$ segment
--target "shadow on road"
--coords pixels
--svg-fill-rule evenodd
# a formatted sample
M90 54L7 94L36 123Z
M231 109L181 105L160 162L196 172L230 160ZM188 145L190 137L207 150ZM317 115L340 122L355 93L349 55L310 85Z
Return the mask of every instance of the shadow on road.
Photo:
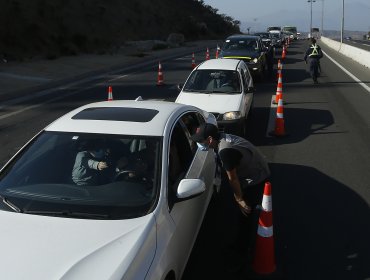
M316 169L306 166L288 164L270 163L272 174L272 190L275 250L277 269L268 279L304 280L321 279L340 279L363 280L370 276L370 268L368 264L370 257L370 243L367 239L370 235L370 212L368 204L357 194L347 186L342 184ZM184 274L183 280L210 279L261 279L260 275L254 274L251 265L254 254L253 250L241 251L235 241L239 229L238 219L239 211L234 204L231 192L226 185L221 188L222 192L213 198Z

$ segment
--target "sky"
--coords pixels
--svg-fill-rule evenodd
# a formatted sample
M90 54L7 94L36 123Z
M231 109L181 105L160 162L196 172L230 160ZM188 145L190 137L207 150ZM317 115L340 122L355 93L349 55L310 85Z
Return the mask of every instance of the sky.
M288 25L297 26L299 32L306 32L310 29L311 15L311 3L306 0L203 0L205 4L217 9L219 14L225 14L237 20L241 21L241 30L245 31L248 26L251 31L264 31L269 25ZM317 0L313 0L312 5L312 26L320 28L320 30L323 23L324 30L341 30L342 10L342 3L344 2L344 30L359 31L370 31L370 0Z

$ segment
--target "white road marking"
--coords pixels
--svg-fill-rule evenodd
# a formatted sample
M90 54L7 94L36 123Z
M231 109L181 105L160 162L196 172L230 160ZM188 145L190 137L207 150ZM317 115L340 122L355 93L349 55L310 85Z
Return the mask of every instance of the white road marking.
M346 69L344 67L331 57L325 52L323 51L324 54L335 64L349 76L354 80L367 91L370 93L370 87L368 86L364 83L358 78Z
M108 80L108 82L109 82L120 79L124 78L130 75L127 74L125 75L118 76L116 77Z
M19 110L5 114L0 116L0 120L2 120L13 116L35 108L40 107L45 104L59 100L75 94L81 90L77 90L64 95L53 98L41 103L26 107L23 108ZM92 87L88 87L90 88L85 88L85 90L87 89L94 88Z
M21 80L39 81L42 82L48 82L52 79L47 78L31 76L20 75L16 74L8 73L0 73L0 76L8 78L16 79Z

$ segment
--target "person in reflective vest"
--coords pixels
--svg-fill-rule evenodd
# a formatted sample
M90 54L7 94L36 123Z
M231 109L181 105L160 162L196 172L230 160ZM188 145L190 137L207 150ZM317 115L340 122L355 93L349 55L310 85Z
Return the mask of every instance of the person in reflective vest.
M311 44L309 48L307 50L304 57L306 64L309 63L309 66L310 74L314 82L314 83L318 83L317 76L318 78L318 70L320 66L320 60L323 56L322 50L321 50L320 46L316 43L316 39L312 38L311 39Z

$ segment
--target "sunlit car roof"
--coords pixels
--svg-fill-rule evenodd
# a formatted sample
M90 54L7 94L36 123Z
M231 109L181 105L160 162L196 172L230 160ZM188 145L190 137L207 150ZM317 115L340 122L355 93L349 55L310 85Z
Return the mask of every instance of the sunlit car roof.
M249 35L239 34L237 35L233 35L228 37L226 40L231 39L257 39L260 37L257 35Z
M172 114L178 110L182 111L193 107L177 103L161 101L144 101L124 100L120 101L108 101L89 104L72 111L63 116L48 126L45 130L50 131L75 132L116 134L162 136L168 120Z
M214 69L221 70L236 70L238 65L240 62L240 60L234 59L210 59L212 60L208 60L201 64L197 68L197 69L202 70L210 70Z

